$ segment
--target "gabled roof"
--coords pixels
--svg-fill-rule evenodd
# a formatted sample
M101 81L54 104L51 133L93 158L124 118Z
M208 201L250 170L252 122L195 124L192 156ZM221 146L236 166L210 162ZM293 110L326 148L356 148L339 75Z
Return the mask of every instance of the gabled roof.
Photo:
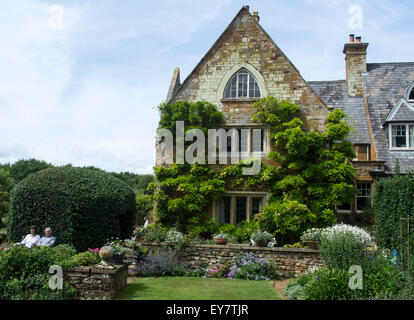
M254 20L256 25L260 28L261 32L268 38L271 43L277 50L280 54L292 67L297 73L300 77L308 86L313 93L320 98L318 95L313 89L300 74L299 70L296 67L284 53L277 45L274 41L258 22L254 19L253 15L249 11L248 6L243 6L230 23L224 31L209 50L199 62L190 74L186 78L183 82L173 93L167 103L172 102L176 96L186 87L197 72L208 58L213 53L220 47L222 40L226 37L227 33L231 32L237 25L240 20L244 15L248 15ZM320 100L323 105L325 104L322 98Z
M414 62L402 62L400 63L371 63L367 64L367 72L363 74L363 78L366 101L371 123L375 146L379 160L386 161L386 171L393 171L396 159L399 159L400 165L402 172L409 170L414 170L413 152L408 151L390 151L387 135L383 126L387 119L399 119L400 122L405 115L411 117L411 110L406 107L405 103L401 102L407 87L414 81Z
M390 112L384 122L384 124L388 122L396 122L413 121L414 123L414 105L410 105L406 100L402 99L394 106L394 107Z

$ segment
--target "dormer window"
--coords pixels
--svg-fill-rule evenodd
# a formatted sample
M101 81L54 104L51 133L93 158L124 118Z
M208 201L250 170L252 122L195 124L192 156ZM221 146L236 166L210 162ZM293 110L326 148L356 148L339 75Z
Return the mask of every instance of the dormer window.
M414 124L390 124L391 150L401 150L414 149Z
M235 73L229 81L224 92L224 98L229 99L236 98L234 99L245 98L260 98L261 96L260 89L258 84L256 80L252 74L244 68Z

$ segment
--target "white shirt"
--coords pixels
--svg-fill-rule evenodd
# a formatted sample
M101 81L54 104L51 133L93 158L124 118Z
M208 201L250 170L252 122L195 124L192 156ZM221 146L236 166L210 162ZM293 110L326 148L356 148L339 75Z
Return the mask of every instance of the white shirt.
M21 243L22 244L29 248L33 247L31 246L36 246L39 242L40 241L40 237L39 235L33 236L30 234L28 234L23 240Z

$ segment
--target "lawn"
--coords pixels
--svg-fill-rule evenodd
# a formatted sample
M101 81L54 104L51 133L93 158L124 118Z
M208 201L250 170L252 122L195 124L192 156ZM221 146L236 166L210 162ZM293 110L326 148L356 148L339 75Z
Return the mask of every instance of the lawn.
M267 281L263 280L259 281L250 280L228 279L213 279L201 278L179 277L160 277L156 278L150 277L148 278L135 278L117 297L117 299L130 300L283 300L283 298L272 286L274 281Z

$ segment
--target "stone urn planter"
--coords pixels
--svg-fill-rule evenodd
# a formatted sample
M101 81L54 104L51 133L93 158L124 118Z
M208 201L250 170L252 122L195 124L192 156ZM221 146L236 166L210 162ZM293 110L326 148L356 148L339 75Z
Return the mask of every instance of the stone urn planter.
M267 247L269 243L269 241L262 239L264 240L260 240L255 242L256 246L261 247Z
M319 242L315 241L307 241L305 242L307 247L310 249L317 249L319 246Z
M125 256L124 252L123 254L116 254L114 253L111 258L110 261L110 263L114 264L119 265L123 264L124 256Z
M226 238L214 238L214 241L216 245L225 245L228 241L228 239Z

